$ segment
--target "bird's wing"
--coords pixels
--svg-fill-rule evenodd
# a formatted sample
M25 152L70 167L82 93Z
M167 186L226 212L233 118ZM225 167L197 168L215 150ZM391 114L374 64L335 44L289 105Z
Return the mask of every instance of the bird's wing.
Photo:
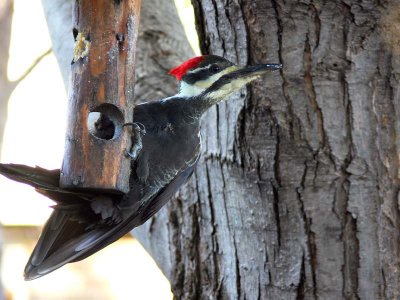
M38 167L33 167L17 164L0 164L0 174L12 180L32 186L40 193L59 203L69 203L82 201L82 199L87 200L94 196L89 193L67 190L59 187L60 175L60 169L50 170Z
M40 238L25 268L25 279L30 280L43 276L68 263L83 259L100 250L121 237L137 226L142 224L158 211L189 178L193 171L200 153L200 140L191 134L198 129L198 124L193 124L187 128L158 128L153 121L161 116L165 119L168 112L168 107L163 107L159 102L152 105L143 105L136 109L135 120L144 124L148 132L144 138L142 151L144 155L139 155L136 162L139 174L132 172L131 181L133 185L129 193L121 198L108 195L97 195L93 192L83 196L78 192L62 190L59 186L59 171L42 174L44 170L32 168L26 170L22 167L13 167L0 169L0 173L5 173L12 179L32 185L39 191L57 202L57 206L44 227ZM93 205L98 203L94 198L100 197L111 197L111 202L115 202L122 213L122 218L117 221L110 222L102 216L103 212L99 215ZM106 204L105 216L109 212ZM111 208L111 213L115 212L115 206ZM163 149L161 154L159 149Z
M117 240L134 228L142 224L152 216L174 195L181 185L187 181L193 172L196 162L180 172L165 186L144 205L138 207L136 211L128 218L118 224L98 226L90 228L75 220L65 211L55 210L45 225L40 238L25 268L25 276L26 280L31 280L47 274L70 262L79 261L89 256Z
M171 183L161 190L156 196L151 199L147 205L140 208L126 221L117 226L107 233L107 236L104 236L102 241L99 242L86 252L81 254L78 258L72 261L79 261L91 255L117 240L133 229L143 224L164 206L179 189L184 184L185 184L193 173L195 166L195 164L177 175Z

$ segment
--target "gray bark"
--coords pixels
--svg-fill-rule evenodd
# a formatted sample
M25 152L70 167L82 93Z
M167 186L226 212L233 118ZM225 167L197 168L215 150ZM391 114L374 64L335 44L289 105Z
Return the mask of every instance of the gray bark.
M267 77L213 110L204 118L203 133L206 147L194 179L178 199L169 206L169 245L175 268L171 278L176 297L182 299L200 298L205 299L396 299L400 298L399 261L399 135L400 123L398 35L392 33L399 25L397 1L361 1L227 1L194 0L203 52L222 55L240 63L283 62L284 68L281 73ZM396 16L387 21L392 13Z
M203 121L204 152L194 177L173 201L150 221L135 231L170 280L177 299L400 299L399 260L399 203L400 92L399 88L398 9L395 1L300 1L248 0L234 1L193 0L203 52L221 55L239 63L283 62L284 69L261 80L210 111ZM169 14L159 14L161 26L143 35L149 46L137 63L152 58L137 73L147 75L153 80L160 72L148 64L155 61L164 71L186 58L191 53L181 50L187 45L178 34L162 23ZM146 99L174 93L173 82L155 80L149 85L137 78L137 93L142 89ZM162 41L173 46L167 50L151 44ZM167 54L167 58L154 60L149 51L155 56ZM163 10L157 3L158 12ZM162 65L166 61L172 65Z
M66 88L68 87L70 73L71 71L71 64L73 56L73 51L74 41L72 31L73 27L72 18L74 0L42 0L42 2L51 39L53 52L56 57Z

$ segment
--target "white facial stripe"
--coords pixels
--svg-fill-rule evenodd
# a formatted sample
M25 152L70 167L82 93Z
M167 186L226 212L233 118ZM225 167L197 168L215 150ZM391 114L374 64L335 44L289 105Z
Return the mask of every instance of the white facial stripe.
M186 73L190 74L194 74L200 71L208 69L212 66L211 65L207 65L209 66L204 67L191 70Z
M205 80L200 81L196 82L192 85L189 84L183 81L181 81L180 85L180 89L179 96L186 97L192 97L200 95L203 92L208 88L215 82L224 75L236 70L237 70L237 66L231 66L218 73L211 76ZM196 72L200 70L206 68L202 68L200 69L196 69ZM205 67L208 68L210 67Z
M219 100L224 98L228 96L234 92L239 90L243 87L248 83L258 78L261 74L260 74L249 77L241 78L234 80L233 81L222 86L222 87L215 91L208 94L209 99Z

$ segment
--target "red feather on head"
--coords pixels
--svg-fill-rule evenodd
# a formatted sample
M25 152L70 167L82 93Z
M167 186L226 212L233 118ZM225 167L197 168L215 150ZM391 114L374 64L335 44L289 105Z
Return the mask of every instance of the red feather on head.
M197 67L204 59L206 57L202 56L198 56L188 60L179 66L169 71L169 74L173 75L179 80L181 80L184 75L190 70Z

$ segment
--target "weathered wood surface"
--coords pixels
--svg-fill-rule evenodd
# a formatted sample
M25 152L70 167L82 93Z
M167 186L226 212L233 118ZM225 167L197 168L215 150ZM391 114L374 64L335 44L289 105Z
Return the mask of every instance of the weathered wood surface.
M71 188L79 188L102 189L123 192L127 192L129 188L130 160L125 154L131 146L131 132L121 126L125 123L132 122L133 102L128 100L133 98L134 80L134 68L137 34L139 20L140 0L119 1L99 0L76 1L74 13L74 27L73 32L76 41L72 66L71 86L69 98L66 145L60 182L62 187ZM91 129L88 125L88 120L90 112L98 112L103 114L107 117Z
M394 0L384 2L372 1L273 1L269 0L231 1L194 0L203 51L223 55L242 64L271 61L284 63L283 72L259 81L227 102L211 110L203 121L204 154L194 177L173 202L135 232L170 279L177 299L398 299L400 290L399 267L399 141L400 122L398 29L399 11ZM163 32L162 27L154 27L158 34L150 41L158 44L160 36L175 37Z
M170 96L177 92L177 80L172 76L168 75L168 71L194 55L193 51L188 42L176 9L173 0L160 1L156 0L147 0L142 2L139 35L137 43L136 66L135 103L145 102ZM73 44L71 14L75 0L42 0L52 41L53 49L61 70L66 88L68 88L68 79L70 75L70 60L65 57L72 58ZM135 230L135 236L152 256L166 275L170 278L172 268L168 244L168 209L162 209L156 218Z

